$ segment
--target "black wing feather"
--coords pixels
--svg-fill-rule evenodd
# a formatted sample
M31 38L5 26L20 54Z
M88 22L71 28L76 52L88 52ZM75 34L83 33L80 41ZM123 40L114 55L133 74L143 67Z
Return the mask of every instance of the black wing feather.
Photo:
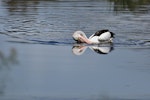
M96 32L93 36L99 36L104 33L110 31L107 29L103 29L105 30L100 30Z

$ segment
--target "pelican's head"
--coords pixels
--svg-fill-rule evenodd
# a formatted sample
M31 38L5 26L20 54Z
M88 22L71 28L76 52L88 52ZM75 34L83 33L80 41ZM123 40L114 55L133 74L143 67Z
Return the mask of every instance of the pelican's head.
M85 33L81 31L75 31L73 34L73 38L75 41L79 41L79 37L83 35Z
M84 32L80 31L76 31L75 33L74 31L73 38L73 39L79 43L84 43L91 44L92 43L87 37Z

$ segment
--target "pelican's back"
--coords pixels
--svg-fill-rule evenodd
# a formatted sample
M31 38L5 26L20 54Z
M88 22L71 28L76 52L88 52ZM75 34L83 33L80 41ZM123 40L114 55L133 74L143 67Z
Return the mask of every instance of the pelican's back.
M103 41L110 40L111 36L111 34L108 30L108 32L106 32L100 35L98 39L98 40Z
M114 35L115 34L106 29L103 30L100 30L96 32L96 33L91 35L89 38L90 40L94 42L107 41L111 41L113 39Z

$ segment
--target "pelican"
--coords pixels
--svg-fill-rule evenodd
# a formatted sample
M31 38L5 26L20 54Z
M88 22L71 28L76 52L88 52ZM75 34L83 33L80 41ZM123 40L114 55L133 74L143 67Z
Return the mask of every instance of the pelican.
M107 42L108 44L108 42L112 43L113 42L114 34L115 33L108 31L110 30L104 29L106 30L100 30L93 34L88 38L87 37L83 31L77 31L73 33L73 39L79 43L96 44Z

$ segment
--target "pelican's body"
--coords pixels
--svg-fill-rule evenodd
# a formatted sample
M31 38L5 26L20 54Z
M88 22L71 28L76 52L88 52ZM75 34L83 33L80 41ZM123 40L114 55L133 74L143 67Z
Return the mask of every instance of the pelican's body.
M97 31L94 35L93 33L88 39L85 34L85 33L81 31L77 31L73 34L73 38L78 42L90 44L98 44L104 42L114 42L112 41L114 37L114 33L113 33L108 30L101 30Z

